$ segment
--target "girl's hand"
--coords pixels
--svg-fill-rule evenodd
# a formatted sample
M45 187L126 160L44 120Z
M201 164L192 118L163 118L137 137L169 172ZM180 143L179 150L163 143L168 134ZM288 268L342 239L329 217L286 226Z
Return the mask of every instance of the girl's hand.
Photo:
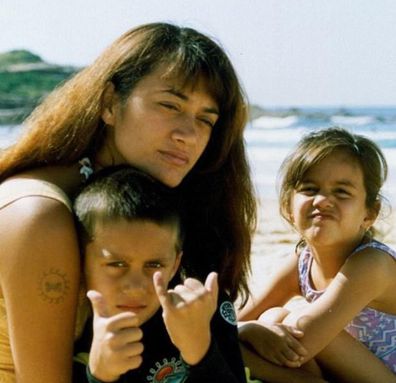
M87 295L91 302L93 310L93 322L94 334L89 357L89 367L91 372L94 377L102 381L110 382L117 381L121 375L130 370L138 368L142 361L143 344L140 342L142 338L143 334L141 330L138 326L138 319L136 315L130 312L121 313L113 316L109 316L106 307L106 303L102 295L98 291L89 290Z
M216 312L218 292L217 273L212 272L208 275L204 285L198 280L191 278L186 279L183 284L177 286L171 290L167 290L163 280L161 272L156 272L153 277L155 289L163 310L163 316L166 328L173 343L179 350L184 361L191 365L197 364L205 355L210 347L211 339L210 323L213 315Z
M280 366L284 366L293 368L301 366L303 358L307 353L306 350L297 339L302 337L303 333L293 327L281 324L263 325L256 321L247 322L239 326L239 337L241 341L249 346L259 355L263 358L271 362Z

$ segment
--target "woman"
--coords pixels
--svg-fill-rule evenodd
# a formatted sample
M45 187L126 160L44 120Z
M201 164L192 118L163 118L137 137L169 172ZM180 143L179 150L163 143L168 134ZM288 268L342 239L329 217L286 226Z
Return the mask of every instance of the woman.
M184 197L187 234L184 260L188 274L200 278L213 270L218 271L220 288L225 289L234 300L239 292L246 297L251 234L255 224L255 203L243 141L243 130L246 120L246 107L240 86L233 68L223 50L212 40L192 29L157 23L142 26L127 32L118 39L92 64L51 94L32 114L25 123L25 134L15 145L2 153L0 160L0 237L2 245L0 261L0 300L3 317L0 324L0 380L14 382L70 382L74 331L78 335L84 321L83 305L78 303L80 284L79 252L70 201L82 182L85 174L110 165L127 163L147 172L168 186L179 187Z

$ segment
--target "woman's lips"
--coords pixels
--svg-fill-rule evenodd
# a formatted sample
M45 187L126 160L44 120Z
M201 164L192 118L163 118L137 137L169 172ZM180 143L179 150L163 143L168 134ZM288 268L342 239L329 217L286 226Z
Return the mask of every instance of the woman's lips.
M188 164L189 162L189 158L187 154L183 152L177 151L159 151L159 152L165 161L173 165L179 166L183 166Z

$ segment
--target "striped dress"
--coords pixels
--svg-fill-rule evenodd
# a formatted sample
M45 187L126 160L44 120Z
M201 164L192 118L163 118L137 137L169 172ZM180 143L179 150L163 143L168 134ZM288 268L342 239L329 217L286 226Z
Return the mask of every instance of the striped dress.
M361 342L373 353L380 359L396 374L396 315L392 315L366 306L345 328L348 333ZM319 298L324 292L324 290L320 291L314 289L311 284L310 279L310 271L313 258L307 246L300 254L298 263L299 273L299 281L301 292L308 302L312 302ZM390 256L396 260L396 252L384 244L373 239L371 242L358 246L353 253L360 251L366 248L373 248L381 250L381 254Z

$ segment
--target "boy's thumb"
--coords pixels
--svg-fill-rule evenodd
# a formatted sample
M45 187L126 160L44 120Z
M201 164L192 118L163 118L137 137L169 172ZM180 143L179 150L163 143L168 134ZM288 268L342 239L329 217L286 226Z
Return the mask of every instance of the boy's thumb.
M90 290L87 292L87 296L91 303L93 311L94 317L108 317L107 307L106 304L105 300L103 296L100 292L94 290Z
M212 272L208 274L208 275L205 282L205 288L209 291L210 291L212 295L216 301L217 303L218 293L218 275L216 272Z

